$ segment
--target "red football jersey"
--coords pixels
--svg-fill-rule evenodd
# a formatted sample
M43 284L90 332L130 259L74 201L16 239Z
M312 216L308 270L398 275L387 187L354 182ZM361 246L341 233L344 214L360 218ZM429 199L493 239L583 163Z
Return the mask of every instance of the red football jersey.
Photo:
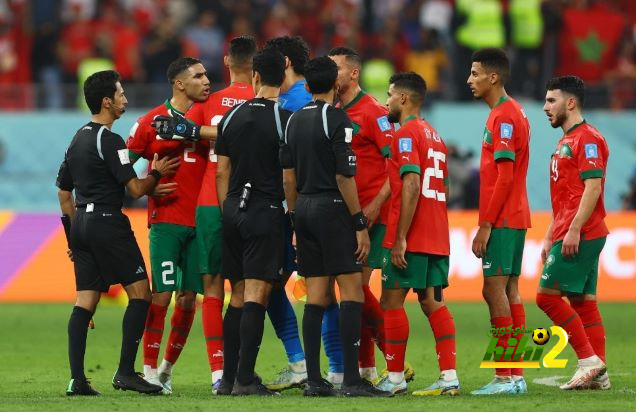
M513 171L513 188L495 222L491 222L494 227L501 227L517 229L525 229L531 227L530 213L526 187L526 180L529 158L529 150L530 128L528 120L520 104L510 97L503 96L491 111L484 131L481 155L480 172L479 224L483 222L493 194L498 174L496 161L500 159L509 159L514 162Z
M585 186L584 180L590 178L601 178L602 192L591 215L581 230L582 238L588 240L606 236L609 232L604 220L606 214L603 199L606 167L609 155L609 151L606 141L598 131L587 123L583 122L576 125L569 129L558 143L556 151L552 156L550 168L550 188L554 222L552 240L556 242L563 239L578 210Z
M200 103L195 103L187 114L187 118L199 125L207 125L216 126L228 110L236 105L253 98L254 94L252 86L245 83L233 83L228 87L210 95L207 101ZM209 157L206 168L197 202L197 206L219 206L216 187L217 156L214 151L214 145L210 145L209 150Z
M355 179L360 203L363 208L373 200L380 190L387 178L387 164L386 159L389 155L391 142L394 131L392 125L387 119L388 109L371 96L362 91L349 104L343 107L350 119L353 127L352 148L356 156L357 164ZM381 211L380 220L385 223L388 210L388 201Z
M181 140L163 140L157 135L155 129L151 125L152 120L159 115L169 115L169 109L173 109L168 99L163 104L153 109L137 121L131 129L127 144L129 150L151 161L156 152L160 156L180 156L181 160L176 174L163 177L160 183L176 182L177 186L175 191L169 195L159 198L148 197L148 219L149 225L156 223L170 223L194 227L196 203L207 161L209 145L206 141L192 142Z
M384 248L392 248L394 242L400 215L401 203L402 179L403 173L412 172L420 174L421 184L421 191L415 213L407 237L407 251L448 256L450 253L449 230L445 189L448 184L447 153L446 145L432 126L424 120L410 120L395 132L391 147L391 155L388 169L391 189L390 208L386 233L383 244Z

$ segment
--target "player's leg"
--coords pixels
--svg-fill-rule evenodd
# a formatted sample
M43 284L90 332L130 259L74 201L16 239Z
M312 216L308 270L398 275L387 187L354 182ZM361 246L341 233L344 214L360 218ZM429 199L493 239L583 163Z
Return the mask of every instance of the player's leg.
M579 254L573 258L565 259L561 253L562 242L556 242L551 249L542 274L536 299L537 304L556 325L562 327L568 334L570 343L575 351L578 359L578 367L573 377L565 384L560 386L563 390L587 388L593 380L605 374L607 368L604 362L595 352L586 333L581 317L574 309L563 300L562 295L566 294L575 300L585 298L577 298L576 295L594 294L596 289L596 275L598 268L598 258L605 242L605 238L589 240L581 240L579 247Z
M196 210L196 241L199 273L202 273L203 294L202 311L202 324L212 381L213 393L217 390L222 376L223 366L223 320L224 280L221 274L222 230L222 218L220 208L216 206L199 206Z
M506 291L509 279L513 271L513 266L515 255L515 241L519 231L505 228L493 228L487 247L486 255L482 259L482 264L484 280L482 294L489 308L491 326L498 328L512 328L513 321L510 309L510 305ZM476 395L511 394L517 394L517 389L511 376L511 368L496 368L494 380L480 388L470 393ZM508 340L511 336L510 332L504 334L499 338L498 345L504 348L508 348ZM496 362L502 359L495 359Z
M243 312L245 281L237 278L230 278L231 290L230 301L223 320L224 339L225 343L224 354L224 363L222 379L220 384L216 391L216 395L230 395L232 391L236 377L239 359L240 340L240 330L241 320Z
M335 393L332 385L322 378L320 364L321 329L323 324L323 316L325 312L325 308L332 302L331 289L331 280L329 276L309 276L305 279L307 287L307 300L305 305L302 323L303 343L304 343L307 366L307 384L304 392L304 396L334 396Z
M418 298L421 307L428 320L435 339L435 346L440 374L438 380L428 387L412 394L422 396L430 396L447 395L454 396L459 394L460 386L456 370L456 348L455 325L454 320L443 298L443 289L448 286L449 256L427 255L428 263L426 271L426 288L417 290Z
M407 392L407 383L404 376L405 362L404 362L409 333L409 323L408 318L403 306L407 294L409 289L403 288L383 288L381 300L383 311L385 334L385 350L384 355L386 360L388 373L382 377L377 386L380 389L388 391L397 394Z
M525 240L526 230L514 231L515 237L513 241L515 246L511 275L509 278L506 290L509 303L512 320L513 329L520 330L526 325L526 321L525 312L518 286L518 282L521 272L523 252L525 244ZM524 368L511 368L511 376L519 394L524 394L528 392L527 385L523 376L524 372ZM512 338L519 340L523 337L523 333L511 334ZM519 362L523 361L520 358Z

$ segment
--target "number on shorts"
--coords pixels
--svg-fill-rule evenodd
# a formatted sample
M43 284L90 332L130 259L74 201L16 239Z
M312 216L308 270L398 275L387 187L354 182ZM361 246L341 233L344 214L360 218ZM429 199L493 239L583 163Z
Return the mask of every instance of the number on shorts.
M172 276L174 273L174 265L172 261L165 261L161 263L161 267L166 269L162 271L162 283L165 285L172 285L176 284L174 279L169 280L167 276Z
M430 188L430 182L431 178L444 179L443 171L440 167L440 162L445 162L446 156L443 152L435 151L431 148L428 148L427 158L431 159L432 158L434 162L434 167L425 168L423 179L422 188L422 195L426 198L434 199L438 201L445 202L446 198L445 192L440 192Z
M196 162L196 158L192 157L190 157L190 153L191 153L195 152L196 148L196 142L187 142L186 144L190 147L185 147L184 152L184 161L189 163L193 163Z

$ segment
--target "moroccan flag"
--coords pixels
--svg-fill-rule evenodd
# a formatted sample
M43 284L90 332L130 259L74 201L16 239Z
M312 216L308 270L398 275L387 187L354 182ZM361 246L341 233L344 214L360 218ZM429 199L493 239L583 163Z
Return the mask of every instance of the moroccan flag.
M601 81L605 72L615 67L618 50L625 25L624 17L618 13L601 6L581 10L572 8L565 10L562 17L562 28L559 43L559 64L557 72L560 75L577 75L590 84L596 84Z

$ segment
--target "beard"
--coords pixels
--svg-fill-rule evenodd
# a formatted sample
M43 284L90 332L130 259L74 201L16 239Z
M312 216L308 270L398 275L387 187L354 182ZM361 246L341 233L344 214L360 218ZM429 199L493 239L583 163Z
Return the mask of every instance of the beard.
M390 110L387 116L387 120L391 123L399 123L400 120L401 112Z
M553 117L553 121L550 123L553 128L558 128L562 126L566 119L566 116L564 112L560 112L562 113L558 113Z

